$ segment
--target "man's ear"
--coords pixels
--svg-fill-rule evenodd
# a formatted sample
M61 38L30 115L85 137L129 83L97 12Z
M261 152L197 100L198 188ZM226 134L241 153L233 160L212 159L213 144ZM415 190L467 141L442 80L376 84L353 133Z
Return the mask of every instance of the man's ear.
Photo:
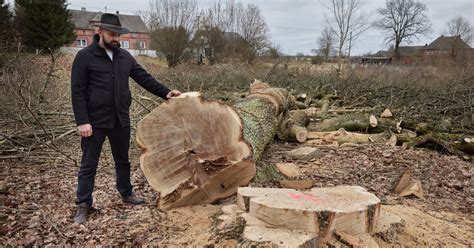
M103 29L99 27L97 31L97 32L101 37L103 34Z

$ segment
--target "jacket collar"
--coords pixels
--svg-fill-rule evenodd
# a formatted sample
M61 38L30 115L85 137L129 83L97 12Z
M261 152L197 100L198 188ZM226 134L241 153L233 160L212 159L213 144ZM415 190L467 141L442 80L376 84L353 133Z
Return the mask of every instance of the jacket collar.
M99 45L100 37L98 34L95 34L93 37L93 42L91 46L93 53L98 56L104 56L105 54L105 49L103 48ZM121 52L122 49L120 48L113 54L120 56L118 57L123 57L123 55Z

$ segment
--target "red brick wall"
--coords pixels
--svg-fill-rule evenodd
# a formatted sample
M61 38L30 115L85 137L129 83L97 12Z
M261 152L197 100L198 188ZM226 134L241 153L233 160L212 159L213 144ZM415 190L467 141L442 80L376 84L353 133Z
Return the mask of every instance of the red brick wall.
M151 38L149 33L127 33L129 34L124 34L120 36L120 40L123 41L128 41L129 43L129 48L127 49L139 49L138 46L138 42L142 40L145 44L143 49L150 49L151 42ZM77 36L76 40L78 40L82 39L87 41L86 47L93 43L93 36L96 32L96 30L82 29L75 29L75 31ZM75 41L69 46L74 47L79 47L77 43L77 41Z

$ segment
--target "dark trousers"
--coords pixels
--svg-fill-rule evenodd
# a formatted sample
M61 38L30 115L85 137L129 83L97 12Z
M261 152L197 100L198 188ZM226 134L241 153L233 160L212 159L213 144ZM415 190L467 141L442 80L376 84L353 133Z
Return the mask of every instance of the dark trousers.
M130 165L128 153L129 152L130 136L130 127L121 128L117 126L113 128L93 128L93 135L86 138L82 137L81 142L82 153L83 151L78 178L77 197L76 204L85 203L89 206L91 206L93 201L92 194L94 186L96 172L100 155L105 138L107 137L109 141L115 163L116 177L116 187L120 194L124 197L130 196L132 193L132 186L130 180Z

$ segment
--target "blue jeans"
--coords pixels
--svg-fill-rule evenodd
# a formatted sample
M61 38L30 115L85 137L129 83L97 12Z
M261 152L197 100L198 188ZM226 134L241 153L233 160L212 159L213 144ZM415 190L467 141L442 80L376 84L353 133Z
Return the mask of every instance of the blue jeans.
M82 155L78 177L77 195L76 204L85 203L89 206L92 206L93 201L92 194L94 186L96 172L100 155L105 138L107 137L109 141L115 163L116 177L116 187L122 197L126 197L132 195L132 187L130 179L130 165L128 151L129 153L130 139L130 126L123 128L117 125L113 128L93 128L93 135L86 138L82 137L81 141Z

